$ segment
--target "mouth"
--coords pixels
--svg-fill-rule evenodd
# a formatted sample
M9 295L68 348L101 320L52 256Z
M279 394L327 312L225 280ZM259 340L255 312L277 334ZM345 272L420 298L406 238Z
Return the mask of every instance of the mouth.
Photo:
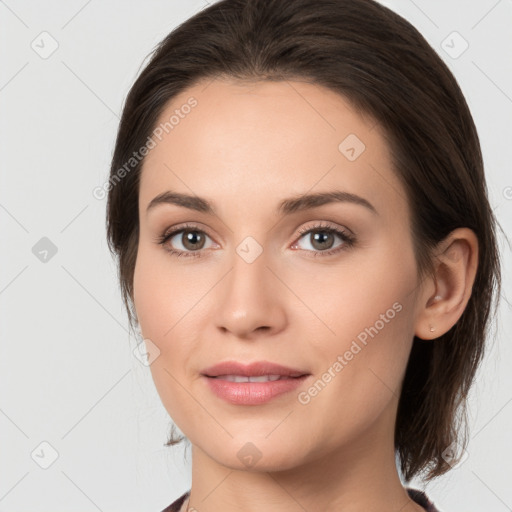
M244 375L222 375L214 376L204 375L207 377L213 379L217 379L224 380L230 382L240 383L249 382L257 383L264 382L270 382L279 380L283 380L298 379L306 375L293 376L277 375L246 376Z
M246 365L233 361L228 361L203 370L202 375L210 391L219 398L233 405L261 405L280 395L288 395L305 381L311 374L309 372L264 361L253 363Z
M263 382L302 377L310 374L305 370L289 367L267 361L259 361L247 364L235 361L225 361L210 367L202 371L202 375L212 378L219 378L233 382Z
M202 376L210 392L217 397L233 405L239 405L249 406L262 405L270 401L279 396L284 400L290 400L293 395L291 392L302 386L304 381L310 377L307 374L299 377L284 377L280 376L275 380L270 380L270 376L264 376L252 377L232 375L223 375L214 377Z

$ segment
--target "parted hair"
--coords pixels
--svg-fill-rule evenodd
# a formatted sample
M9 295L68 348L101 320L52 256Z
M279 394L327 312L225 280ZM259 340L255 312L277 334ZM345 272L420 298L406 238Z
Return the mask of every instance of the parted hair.
M373 0L221 0L203 9L173 29L154 49L125 99L111 163L106 216L108 247L117 260L119 284L132 328L137 319L133 303L133 278L139 238L138 199L142 159L121 180L113 181L119 170L147 141L164 109L175 96L201 81L225 78L248 82L298 80L324 86L346 98L356 111L375 120L382 129L392 156L393 169L403 185L411 214L412 237L420 280L433 273L435 247L456 227L472 228L479 241L479 261L470 299L459 320L448 332L429 342L415 337L403 381L398 406L394 438L399 467L406 481L424 473L429 480L446 473L461 456L467 445L467 396L487 346L493 303L499 296L501 277L496 232L498 225L488 200L481 149L475 125L461 89L445 63L422 36L407 20ZM177 444L185 438L174 438L175 425L166 446Z

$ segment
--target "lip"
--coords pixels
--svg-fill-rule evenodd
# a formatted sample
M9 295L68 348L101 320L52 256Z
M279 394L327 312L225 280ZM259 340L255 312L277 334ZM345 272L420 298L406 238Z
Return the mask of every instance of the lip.
M226 361L208 368L202 372L202 376L209 388L215 395L231 404L240 405L259 405L265 403L278 396L292 391L302 384L311 374L305 371L265 361L255 362L247 365L234 361ZM270 375L281 375L283 379L265 382L232 382L222 378L227 375L255 376Z
M300 377L304 375L309 375L309 371L288 367L267 361L261 361L245 364L235 361L225 361L205 369L201 372L203 376L212 377L227 375L256 376L271 375L280 375L284 377Z
M216 378L204 376L202 377L206 382L210 389L215 395L231 404L238 405L259 405L265 403L278 396L292 391L302 384L309 376L305 375L304 376L293 378L286 378L282 380L263 382L246 382L240 383L228 381L221 378Z

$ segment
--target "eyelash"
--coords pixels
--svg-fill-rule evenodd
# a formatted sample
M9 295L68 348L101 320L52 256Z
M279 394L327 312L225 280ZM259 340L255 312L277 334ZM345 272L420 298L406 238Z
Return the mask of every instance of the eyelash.
M315 251L299 249L313 254L313 257L326 257L350 248L354 245L356 240L354 236L345 231L340 230L329 225L320 223L313 226L302 228L298 230L298 240L310 232L318 231L338 235L344 243L334 249L323 251ZM162 245L167 252L176 257L202 257L201 250L195 251L183 251L174 249L165 244L176 234L185 231L195 231L210 236L206 232L198 228L198 226L191 224L185 224L177 227L171 231L166 231L157 237L155 241L160 245Z

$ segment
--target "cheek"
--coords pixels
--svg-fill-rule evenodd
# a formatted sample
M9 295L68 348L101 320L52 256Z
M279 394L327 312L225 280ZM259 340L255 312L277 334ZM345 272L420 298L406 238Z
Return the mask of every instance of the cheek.
M318 345L343 347L347 340L351 340L359 335L364 339L365 329L377 324L379 331L387 331L391 334L390 326L396 330L410 313L397 312L401 305L404 309L414 298L414 292L416 285L416 266L412 251L402 242L400 251L394 248L401 245L392 243L386 239L380 239L374 243L374 247L350 252L336 265L317 265L313 272L313 264L303 262L278 269L279 273L300 300L296 301L292 295L290 301L296 316L290 321L299 324L304 324L307 318L310 331L316 330L315 340ZM400 304L393 308L394 303Z
M371 431L376 439L395 421L395 413L401 391L400 388L411 346L406 333L409 323L407 319L409 312L405 307L398 307L387 314L388 323L378 318L362 324L363 328L352 321L346 335L342 334L334 344L323 344L323 353L313 354L312 359L324 361L311 385L299 398L299 412L308 422L310 431L316 434L327 451L341 445L352 446L364 449L358 441L363 432ZM388 312L377 307L376 311Z
M416 279L416 268L413 253L405 247L399 256L394 248L390 248L372 255L346 276L347 290L341 294L342 308L335 317L332 311L334 329L339 335L341 342L340 348L354 352L358 350L357 345L362 348L353 359L368 370L376 369L390 382L390 387L395 384L408 355L412 338L412 317L414 310Z
M192 406L190 398L179 383L185 381L183 373L188 364L197 336L193 331L194 322L190 323L187 311L192 318L194 311L193 304L197 303L198 297L185 285L183 272L177 272L169 262L157 252L140 246L134 273L134 304L142 333L144 338L150 340L160 351L158 356L149 366L156 389L165 408L178 424L195 412L188 407Z
M345 432L354 432L375 420L391 400L398 399L402 377L405 370L413 338L413 322L416 279L416 267L412 252L403 249L397 262L397 251L390 250L371 255L350 265L350 270L323 276L319 274L314 279L317 290L324 290L323 294L311 293L309 304L312 310L317 311L325 325L321 326L323 335L318 337L313 360L321 361L323 365L317 369L320 381L316 387L319 391L312 390L310 406L320 413L311 415L319 418L318 428L327 425L335 428L329 435L336 436L338 422L328 422L321 411L326 411L345 424L352 424Z
M166 350L167 342L179 328L179 323L192 309L200 294L196 288L196 284L190 282L190 274L179 270L179 266L170 264L169 258L164 249L156 249L140 244L134 274L134 304L142 331L145 337L153 339L161 350Z
M213 320L208 310L208 294L219 279L218 275L210 270L198 271L194 263L177 264L163 249L141 244L139 250L134 273L134 304L143 336L150 339L160 350L160 356L151 366L152 371L159 368L164 368L176 375L183 375L185 371L193 372L195 368L189 366L189 361L198 348L198 343L205 337L201 334L206 322Z
M157 339L164 329L165 317L161 314L165 298L164 291L166 287L166 275L160 272L157 265L151 264L151 260L149 252L139 247L134 273L134 304L141 329L145 338Z

